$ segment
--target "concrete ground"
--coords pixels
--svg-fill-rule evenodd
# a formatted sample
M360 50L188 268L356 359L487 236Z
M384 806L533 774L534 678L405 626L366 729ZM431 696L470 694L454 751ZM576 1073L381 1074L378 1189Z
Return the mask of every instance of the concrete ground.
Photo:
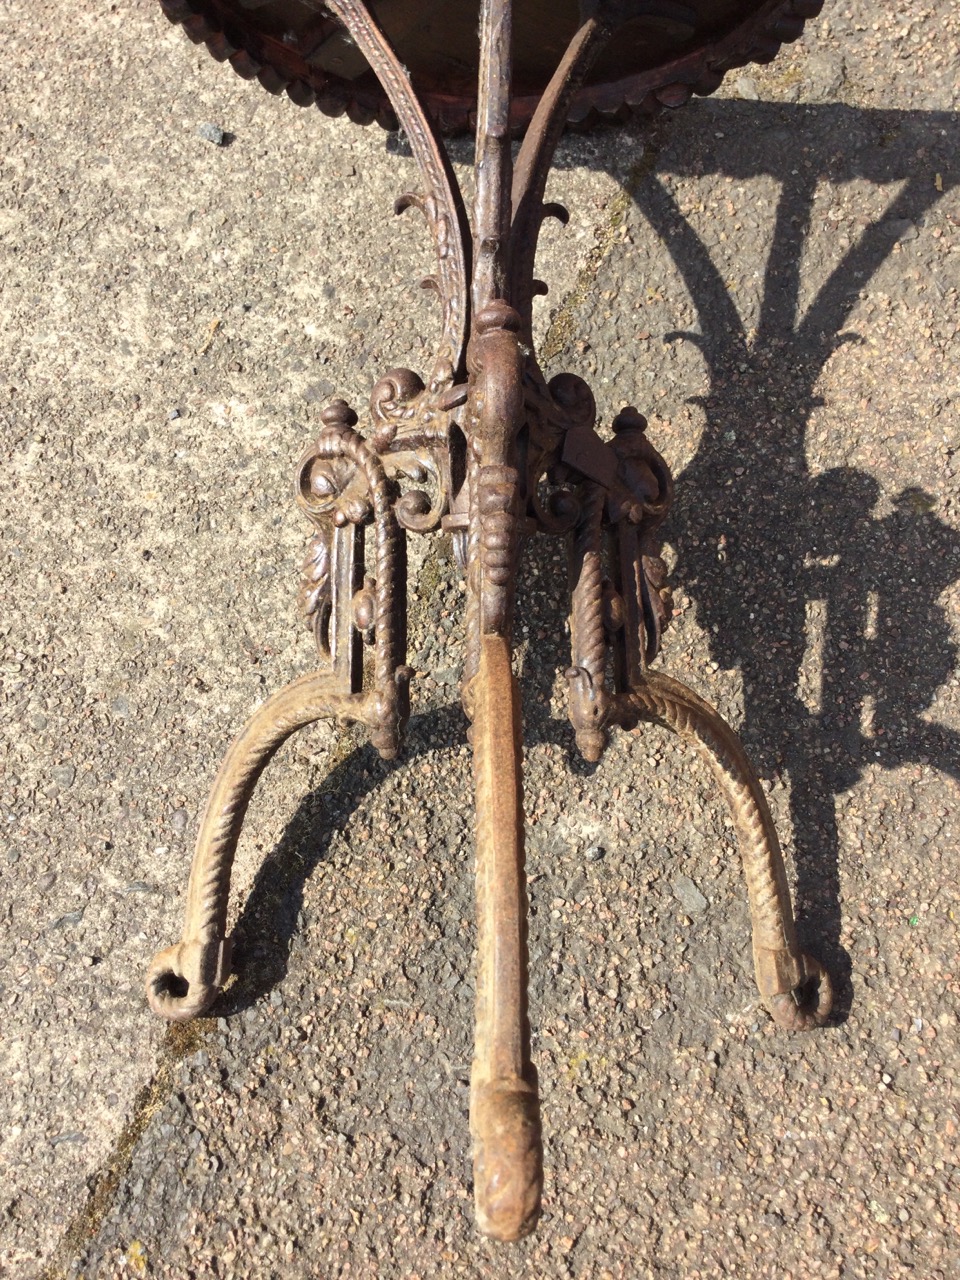
M547 1169L544 1222L529 1241L505 1248L478 1238L472 1222L467 1102L473 999L470 766L458 704L461 588L447 542L437 536L416 549L410 659L419 671L406 757L385 767L360 738L319 728L292 742L267 773L248 820L235 875L238 978L206 1020L171 1031L148 1014L141 987L149 956L177 938L196 820L223 749L251 708L311 664L310 640L295 616L305 526L290 497L292 467L334 393L360 404L382 370L427 362L438 318L416 286L431 249L415 215L391 219L392 197L414 181L409 160L387 153L383 134L295 108L236 78L168 25L153 0L7 0L0 10L0 423L2 427L2 842L0 846L0 1274L11 1277L718 1277L954 1277L960 1272L958 938L960 286L960 18L948 0L909 5L839 0L778 63L732 75L721 94L649 126L565 140L549 195L570 205L571 227L546 231L539 333L545 367L590 377L605 421L625 402L640 406L679 483L667 536L677 609L661 662L719 705L741 731L762 774L788 850L803 941L836 975L837 1017L823 1032L793 1039L774 1030L751 986L747 919L730 823L705 768L658 729L618 740L595 772L575 762L557 673L564 665L563 547L531 545L519 619L526 719L534 1052L542 1087ZM207 123L227 131L221 147L197 133Z

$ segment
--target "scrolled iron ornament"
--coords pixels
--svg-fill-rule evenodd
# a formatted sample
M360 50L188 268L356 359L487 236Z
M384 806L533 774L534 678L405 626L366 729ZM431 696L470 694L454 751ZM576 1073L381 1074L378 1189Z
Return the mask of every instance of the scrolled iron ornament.
M377 452L383 453L391 446L402 426L408 426L416 420L418 406L425 389L423 381L413 370L401 368L388 371L375 385L370 398L370 407L373 423L371 442Z

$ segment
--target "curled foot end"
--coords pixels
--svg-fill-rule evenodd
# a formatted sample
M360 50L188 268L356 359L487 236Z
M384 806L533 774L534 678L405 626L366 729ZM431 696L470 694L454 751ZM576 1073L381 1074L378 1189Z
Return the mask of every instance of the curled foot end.
M764 995L764 1004L777 1025L786 1031L797 1031L810 1030L825 1024L831 1012L833 996L832 985L828 972L818 961L805 954L801 957L803 973L799 981L786 990Z
M184 942L156 953L147 973L146 993L149 1006L154 1013L168 1021L184 1021L201 1016L215 1000L230 971L230 940L225 939L214 942Z

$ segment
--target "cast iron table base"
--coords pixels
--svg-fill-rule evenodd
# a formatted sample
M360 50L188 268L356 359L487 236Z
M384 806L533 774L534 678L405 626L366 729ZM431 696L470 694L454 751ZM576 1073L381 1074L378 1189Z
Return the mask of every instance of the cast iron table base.
M566 211L542 202L553 151L590 62L634 4L583 5L581 25L536 109L514 165L511 150L511 0L483 0L472 230L445 152L399 58L360 0L327 0L379 79L413 150L422 186L396 203L423 211L435 242L443 327L438 353L425 380L406 368L390 370L375 386L362 433L354 410L339 400L322 412L323 429L296 469L297 500L314 527L300 596L320 653L320 668L272 696L251 718L223 761L202 821L190 878L183 941L155 956L146 984L150 1007L166 1019L192 1019L209 1008L229 974L228 897L232 863L248 803L265 765L291 733L322 718L365 724L382 758L395 757L408 715L411 670L405 663L405 553L407 534L449 531L466 578L464 708L472 724L476 802L476 883L479 961L470 1113L479 1229L499 1240L514 1240L532 1231L541 1209L542 1149L537 1080L529 1047L520 710L510 651L515 587L522 541L532 531L567 537L571 564L571 663L566 675L577 746L587 760L599 760L611 728L658 722L690 742L711 764L736 820L750 905L757 987L774 1021L789 1031L817 1025L830 1011L830 984L821 966L799 951L780 846L761 787L736 735L713 708L683 684L652 668L669 610L656 536L673 500L669 468L647 438L645 419L632 407L617 415L609 442L597 434L595 401L586 383L570 372L545 380L531 348L535 250L542 220ZM365 644L374 650L368 675L362 659Z

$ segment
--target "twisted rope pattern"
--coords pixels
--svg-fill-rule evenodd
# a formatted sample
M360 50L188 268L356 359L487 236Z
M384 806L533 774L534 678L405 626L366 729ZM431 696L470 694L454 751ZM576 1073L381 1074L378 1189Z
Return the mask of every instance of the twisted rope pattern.
M375 678L381 692L393 684L395 672L405 656L405 638L402 620L406 586L403 557L405 538L394 512L392 490L380 458L356 432L351 431L341 436L343 451L362 471L373 502L375 525L376 585L376 625Z
M331 677L313 673L279 691L256 711L230 748L220 768L202 819L189 880L182 942L157 954L148 970L147 997L154 1012L174 1021L199 1016L215 997L229 973L229 944L225 938L231 870L244 818L259 777L280 746L294 731L325 717L369 722L376 714L370 694L344 694L333 687Z
M222 938L226 927L228 890L233 858L248 805L262 772L285 740L302 727L328 716L362 719L364 695L336 695L331 692L328 677L312 674L280 691L263 705L243 729L228 753L205 810L197 849L205 854L190 876L185 936L205 941Z
M366 722L373 743L387 758L396 753L400 728L398 677L405 647L398 592L404 592L403 535L392 507L392 491L380 459L351 427L339 426L323 431L317 443L317 457L347 457L362 471L373 506L376 544L376 649L374 689L362 694L345 693L329 674L311 674L279 691L254 714L227 753L214 784L201 824L191 870L182 942L158 954L149 968L147 990L150 1006L163 1017L179 1020L197 1016L213 1001L229 971L229 944L226 933L230 881L235 852L248 806L262 771L285 740L295 731L326 716Z
M799 951L785 867L776 829L757 776L737 735L713 708L685 685L659 672L649 672L643 683L618 696L610 717L630 728L640 719L659 723L693 744L712 769L731 808L738 834L753 929L753 949L758 987L772 1016L784 1029L799 1030L822 1024L829 1012L831 996L829 981L821 966ZM814 976L821 982L815 1004L800 1001L801 989Z
M573 557L575 581L572 599L571 624L572 657L575 666L583 667L597 680L601 680L605 672L607 645L601 609L602 589L601 525L606 492L600 485L588 484L585 488L582 517L575 532L573 542Z

